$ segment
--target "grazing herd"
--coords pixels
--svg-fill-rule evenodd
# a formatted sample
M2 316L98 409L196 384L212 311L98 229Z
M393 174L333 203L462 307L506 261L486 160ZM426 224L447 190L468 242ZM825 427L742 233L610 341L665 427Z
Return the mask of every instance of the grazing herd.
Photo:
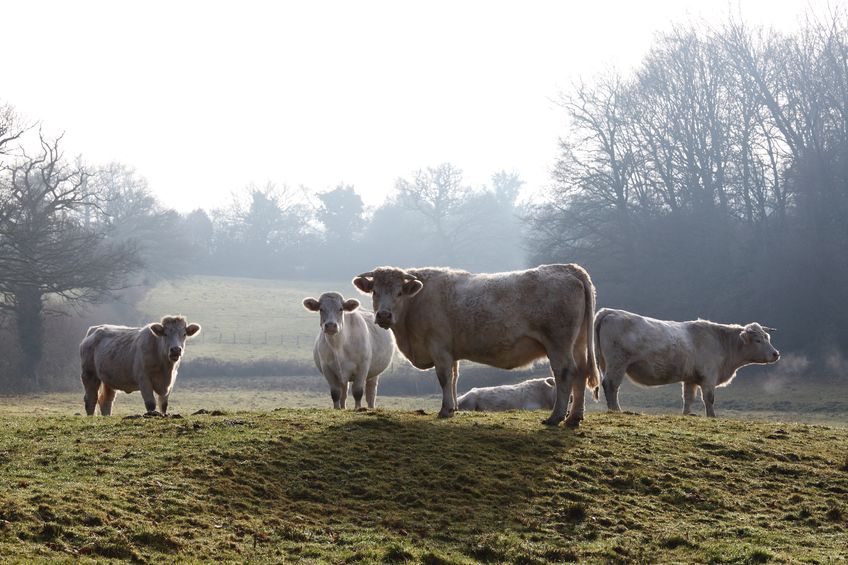
M361 408L364 393L368 409L374 409L379 376L390 364L396 347L414 366L422 370L434 368L443 393L439 417L450 417L458 410L551 409L545 424L577 426L584 417L584 389L589 387L597 400L601 385L610 411L619 411L618 390L625 375L637 383L650 386L682 382L684 414L690 414L696 389L700 388L707 416L714 417L714 389L729 384L741 366L777 362L780 353L770 344L770 329L759 324L729 325L700 320L687 322L663 321L605 307L595 314L595 288L586 270L575 264L558 264L505 273L477 274L446 268L401 269L383 266L357 276L352 282L359 291L372 296L373 312L362 311L359 302L332 291L303 301L305 309L319 313L320 328L313 350L315 365L328 382L334 408L344 409L350 383L357 410ZM187 338L197 334L201 327L180 316L166 316L159 322L140 327L101 325L90 327L80 346L86 415L93 415L97 404L103 416L110 415L116 391L141 392L148 415L167 416L168 403ZM515 385L475 388L457 398L460 359L505 369L529 366L546 356L553 377L533 379Z

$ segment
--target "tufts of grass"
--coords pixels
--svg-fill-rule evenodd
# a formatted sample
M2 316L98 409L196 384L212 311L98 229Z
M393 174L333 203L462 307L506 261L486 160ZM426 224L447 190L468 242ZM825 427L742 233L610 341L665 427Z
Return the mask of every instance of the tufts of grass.
M143 419L0 416L0 453L6 454L0 475L0 555L11 561L84 561L197 562L214 557L225 562L441 563L660 562L748 563L839 560L845 556L846 523L839 497L848 491L848 477L832 459L847 442L848 431L837 428L697 418L590 414L579 430L542 428L537 413L459 414L449 421L400 411L353 412L311 408L257 412L229 411L227 415L187 415L182 419Z

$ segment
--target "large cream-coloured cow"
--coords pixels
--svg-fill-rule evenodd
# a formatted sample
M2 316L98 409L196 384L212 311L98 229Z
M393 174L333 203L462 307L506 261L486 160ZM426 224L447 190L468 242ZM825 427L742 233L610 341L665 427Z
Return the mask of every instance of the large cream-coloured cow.
M434 367L443 393L439 417L451 417L457 408L456 384L458 377L458 360L465 359L505 369L527 366L537 359L547 356L557 385L557 399L551 415L543 423L557 426L566 416L569 398L573 391L574 401L565 425L578 426L584 415L584 387L598 389L599 379L594 353L592 322L594 314L595 290L587 272L577 264L542 265L530 270L488 274L477 274L445 268L420 268L403 270L391 267L380 267L356 277L352 282L360 291L372 295L376 324L393 332L399 349L416 368L425 369Z
M99 325L90 327L80 345L81 369L81 380L85 390L84 402L86 415L94 415L95 405L99 405L102 416L111 415L112 405L117 391L129 392L140 390L148 415L167 415L168 400L177 376L177 370L184 353L186 338L197 334L201 328L197 323L188 324L184 316L165 316L159 322L140 327L131 327L111 325Z
M703 320L680 322L659 320L620 310L604 308L597 312L594 325L599 363L604 374L602 383L609 411L619 411L618 390L625 375L641 385L651 386L682 382L683 394L683 414L690 414L696 389L700 387L707 417L715 417L714 402L714 388L728 385L734 377L738 369L746 365L773 363L779 359L779 352L771 345L769 332L757 322L745 325L721 324Z

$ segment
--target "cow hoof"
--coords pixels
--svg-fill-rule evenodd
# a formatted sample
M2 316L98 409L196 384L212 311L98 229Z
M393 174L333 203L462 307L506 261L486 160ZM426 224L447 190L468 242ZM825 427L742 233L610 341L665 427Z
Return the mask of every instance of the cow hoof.
M688 412L683 415L696 417L699 415L697 414L692 412Z
M555 417L550 417L541 421L545 425L554 427L558 426L562 419L554 418Z
M571 428L577 428L579 427L582 420L582 418L567 418L564 422L564 426Z
M355 409L356 412L368 412L369 409L364 407L360 407Z
M453 411L447 411L441 410L438 414L438 418L449 418L453 417L454 413Z
M149 418L156 417L165 417L165 415L157 411L153 410L154 411L149 411L144 414L143 417Z

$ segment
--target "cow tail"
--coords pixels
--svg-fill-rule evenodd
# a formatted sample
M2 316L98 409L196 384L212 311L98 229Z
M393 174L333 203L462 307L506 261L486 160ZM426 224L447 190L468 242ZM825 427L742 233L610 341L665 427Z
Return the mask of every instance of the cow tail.
M584 317L583 324L586 335L587 352L586 355L588 367L586 368L588 372L587 379L587 387L593 391L593 399L599 400L599 388L601 380L596 358L594 320L596 301L595 292L595 288L588 274L584 269L580 268L581 276L581 282L583 283L585 300Z

